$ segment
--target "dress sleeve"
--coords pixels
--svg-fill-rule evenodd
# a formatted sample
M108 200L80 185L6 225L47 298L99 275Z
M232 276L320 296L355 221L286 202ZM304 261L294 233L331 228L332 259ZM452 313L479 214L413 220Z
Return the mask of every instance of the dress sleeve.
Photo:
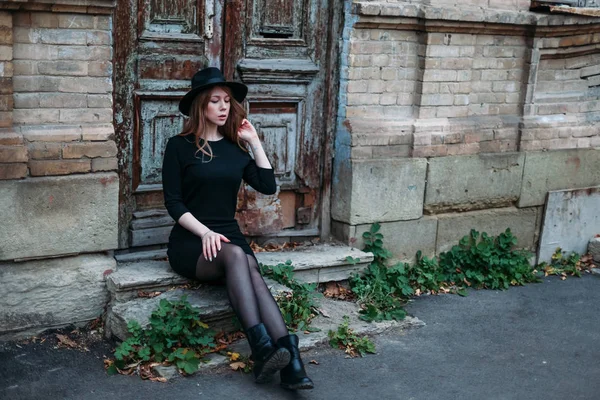
M269 169L258 167L254 159L250 158L248 165L244 168L243 180L256 190L261 193L268 195L276 193L277 187L273 169Z
M182 215L189 211L183 202L182 189L182 170L177 153L176 144L173 140L169 140L166 147L163 160L162 178L164 201L165 206L170 216L177 222Z

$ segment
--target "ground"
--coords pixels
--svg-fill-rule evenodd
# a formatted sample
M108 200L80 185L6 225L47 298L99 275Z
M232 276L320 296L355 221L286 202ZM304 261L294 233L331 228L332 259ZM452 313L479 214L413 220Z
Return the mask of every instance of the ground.
M600 279L587 274L581 278L569 278L563 281L555 277L544 278L542 283L510 288L506 291L469 291L467 298L454 295L423 296L410 303L406 310L427 324L420 328L388 331L373 337L379 354L348 360L341 351L322 346L303 354L305 361L316 360L319 364L307 364L307 370L317 386L314 390L295 394L279 388L277 384L255 385L249 375L222 369L164 383L144 381L134 376L107 376L103 368L103 356L110 356L111 344L100 340L88 342L89 352L55 347L57 336L51 336L43 343L25 345L11 342L0 345L0 399L167 399L328 399L528 399L581 399L592 400L600 398L600 320L597 306L600 302Z

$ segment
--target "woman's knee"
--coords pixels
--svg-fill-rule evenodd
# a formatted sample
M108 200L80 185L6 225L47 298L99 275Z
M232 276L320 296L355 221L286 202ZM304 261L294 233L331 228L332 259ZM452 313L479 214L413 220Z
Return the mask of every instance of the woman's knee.
M222 247L223 256L223 260L226 266L239 267L240 265L247 266L247 259L246 254L243 249L239 246L231 244L223 244Z

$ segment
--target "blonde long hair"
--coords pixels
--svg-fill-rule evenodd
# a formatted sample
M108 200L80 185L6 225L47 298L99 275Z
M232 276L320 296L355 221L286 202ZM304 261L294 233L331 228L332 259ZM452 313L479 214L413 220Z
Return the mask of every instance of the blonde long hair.
M193 135L195 139L195 144L198 149L196 153L199 151L208 156L213 157L212 149L205 137L205 130L206 120L205 111L211 96L212 87L202 91L196 96L191 105L189 118L185 120L182 132L178 135L185 136ZM217 128L219 133L226 139L238 144L244 151L248 151L243 141L239 138L237 133L241 125L243 120L247 115L245 110L240 103L235 100L230 89L226 86L218 86L226 92L230 99L230 108L228 117L225 124ZM200 143L200 139L203 139L203 144Z

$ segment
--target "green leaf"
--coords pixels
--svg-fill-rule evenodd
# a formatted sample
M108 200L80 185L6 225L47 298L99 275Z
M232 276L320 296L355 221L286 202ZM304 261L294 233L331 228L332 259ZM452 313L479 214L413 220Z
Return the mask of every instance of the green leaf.
M113 364L111 364L106 370L108 375L110 376L114 375L119 373L118 372L117 367Z

